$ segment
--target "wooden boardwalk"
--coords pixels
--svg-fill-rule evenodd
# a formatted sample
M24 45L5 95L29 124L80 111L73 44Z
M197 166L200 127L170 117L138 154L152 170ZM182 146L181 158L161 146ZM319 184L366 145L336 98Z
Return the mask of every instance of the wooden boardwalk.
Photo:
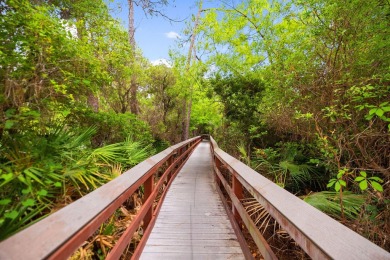
M212 171L212 161L209 142L203 142L200 143L181 170L168 191L153 229L140 258L141 259L208 259L212 260L223 259L245 259L241 248L218 194L214 188Z

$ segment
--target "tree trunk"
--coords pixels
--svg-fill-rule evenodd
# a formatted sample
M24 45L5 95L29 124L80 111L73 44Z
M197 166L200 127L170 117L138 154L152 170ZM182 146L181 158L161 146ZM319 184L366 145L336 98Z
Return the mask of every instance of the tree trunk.
M128 19L129 23L128 28L128 37L129 43L132 48L133 52L135 51L135 36L134 17L134 5L133 0L128 0L129 10Z
M190 93L188 102L185 98L184 111L183 110L184 115L184 124L182 137L183 141L188 139L189 137L189 130L191 117L192 101L192 96L193 88L192 84L188 87L190 87ZM196 30L198 26L200 15L202 11L202 2L204 1L200 1L198 11L193 30L191 37L190 47L188 52L186 70L187 74L189 71L191 62L192 52L194 48L195 41L196 35Z
M129 9L129 13L128 17L129 23L128 31L129 43L132 49L133 59L133 61L131 65L134 66L135 62L136 54L135 31L134 20L134 4L133 0L128 0ZM139 106L137 96L138 87L136 75L134 73L131 77L130 88L130 111L134 114L139 114Z

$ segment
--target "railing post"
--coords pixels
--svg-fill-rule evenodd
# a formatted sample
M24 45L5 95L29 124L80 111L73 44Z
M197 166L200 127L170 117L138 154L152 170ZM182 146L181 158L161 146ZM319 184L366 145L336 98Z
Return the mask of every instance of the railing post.
M145 181L144 186L144 204L148 198L149 198L153 191L154 185L154 174L153 174ZM147 212L144 218L143 223L143 230L146 230L153 216L153 202L150 208Z
M243 187L239 180L237 178L237 174L238 173L234 172L232 174L232 188L235 195L239 200L243 199ZM233 202L232 205L232 211L235 218L241 229L241 223L242 221L240 216L236 208L235 209Z
M220 160L214 155L213 157L216 167L220 172L221 170L221 165L222 165ZM218 187L221 187L221 182L216 172L214 172L215 182Z
M168 164L167 167L169 168L173 163L174 162L174 158L175 154L172 154L171 158L170 156L168 160L167 159ZM169 183L169 179L170 180L172 176L172 171L175 169L171 169L168 175L167 180Z

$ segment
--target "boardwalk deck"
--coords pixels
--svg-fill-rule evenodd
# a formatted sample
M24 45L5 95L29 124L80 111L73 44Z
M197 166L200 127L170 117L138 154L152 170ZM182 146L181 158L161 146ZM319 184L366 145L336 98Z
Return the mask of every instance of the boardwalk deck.
M244 259L243 253L233 229L224 209L220 198L213 185L212 166L212 162L210 148L208 142L201 142L181 170L169 189L152 232L147 242L140 258L144 260L155 259Z

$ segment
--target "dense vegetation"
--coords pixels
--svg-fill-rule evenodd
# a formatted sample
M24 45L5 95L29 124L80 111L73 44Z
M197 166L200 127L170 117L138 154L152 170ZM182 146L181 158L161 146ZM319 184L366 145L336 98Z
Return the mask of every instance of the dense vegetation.
M314 0L304 1L294 0L282 5L279 1L251 0L238 4L222 1L219 8L201 10L199 18L190 23L185 31L194 41L187 56L172 50L173 68L162 65L152 66L139 49L134 49L126 31L109 13L106 3L101 0L7 0L0 3L0 240L85 194L151 155L188 135L207 133L214 135L220 146L275 182L388 250L390 243L386 237L390 231L390 134L390 6L387 1L377 0L358 1Z
M385 1L340 1L328 0L290 1L286 3L275 1L253 0L235 4L231 1L224 1L220 8L205 10L199 30L199 51L208 55L207 64L213 68L214 74L207 83L212 87L214 95L223 103L224 119L221 131L216 132L222 147L242 158L247 163L293 193L302 196L304 200L345 223L356 231L389 250L390 244L386 236L390 229L389 191L390 171L390 73L390 4Z

